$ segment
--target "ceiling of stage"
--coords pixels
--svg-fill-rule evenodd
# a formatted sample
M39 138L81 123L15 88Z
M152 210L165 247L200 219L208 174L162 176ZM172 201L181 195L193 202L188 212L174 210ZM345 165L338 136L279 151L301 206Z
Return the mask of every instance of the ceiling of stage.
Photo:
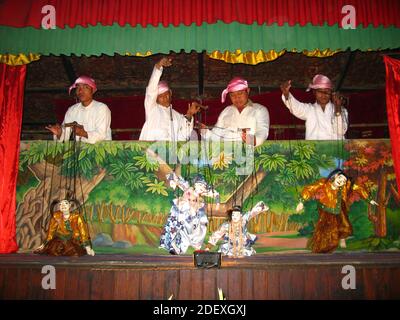
M190 53L173 53L169 55L173 60L173 66L165 70L163 78L168 81L175 90L176 97L189 99L197 96L202 85L204 97L209 99L218 96L217 92L226 86L227 81L234 76L242 76L248 80L250 85L256 93L276 89L284 80L293 79L293 87L306 88L313 76L318 73L326 74L343 90L356 90L383 89L385 84L385 73L382 55L387 54L400 57L400 50L392 50L380 52L342 52L326 58L314 58L294 53L286 53L273 62L261 63L256 65L236 64L230 64L210 58L206 54ZM67 89L77 76L87 74L95 78L99 88L99 95L109 96L110 94L119 96L126 95L143 95L150 74L154 64L159 60L162 55L155 55L148 57L142 57L112 56L103 55L99 57L79 57L55 56L43 57L38 61L28 64L26 87L27 93L52 93L66 95Z

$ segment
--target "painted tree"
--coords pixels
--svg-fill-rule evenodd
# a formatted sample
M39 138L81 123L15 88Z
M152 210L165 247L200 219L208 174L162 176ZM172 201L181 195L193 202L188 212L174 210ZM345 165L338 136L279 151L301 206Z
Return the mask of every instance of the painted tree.
M270 206L277 205L281 205L283 210L287 211L294 207L297 202L298 194L301 190L300 186L310 182L320 177L320 169L326 169L334 167L333 157L316 152L316 144L312 142L295 143L293 146L289 143L281 144L266 144L258 150L256 158L256 170L262 168L266 173L268 181L268 190L264 193Z
M387 232L386 210L390 197L393 196L397 202L400 200L395 188L395 176L393 168L393 164L390 143L382 141L363 141L355 140L347 142L346 148L350 153L350 157L344 164L346 172L355 179L356 183L367 187L367 188L375 198L379 205L375 210L375 214L372 213L372 206L368 208L369 214L369 218L374 225L375 235L382 238L386 236Z
M65 198L67 194L73 194L81 204L86 202L91 191L102 182L105 177L116 180L132 192L138 189L144 190L145 193L149 193L164 197L168 196L167 187L163 181L157 178L172 170L167 164L154 161L146 154L148 146L146 143L131 142L127 143L105 142L94 144L82 144L47 142L42 141L27 144L21 149L19 165L20 175L32 175L37 181L36 186L27 191L18 205L16 214L17 226L17 239L20 249L31 249L37 247L44 238L50 218L49 207L53 201Z
M103 179L106 173L104 169L93 170L93 166L96 162L81 158L82 161L76 161L78 154L73 152L68 144L60 144L41 142L36 142L28 145L21 151L20 156L19 166L21 174L32 174L38 182L36 187L32 188L25 193L23 201L18 204L16 215L17 229L17 240L18 244L21 249L31 249L37 247L41 243L45 236L50 217L49 211L51 202L67 197L75 187L77 200L82 203L87 199L86 195L98 185ZM78 181L71 179L72 174L79 172L83 173Z
M255 201L263 200L268 203L272 210L281 214L290 213L288 222L299 224L303 227L299 231L305 234L310 234L314 227L314 223L317 219L316 208L310 203L305 206L305 212L301 214L293 214L302 186L321 178L321 171L329 171L335 168L335 158L340 157L340 154L336 154L336 146L330 142L300 142L292 143L289 141L281 144L273 143L266 143L259 149L256 158L256 167L265 171L266 176L261 186L262 190L256 197Z

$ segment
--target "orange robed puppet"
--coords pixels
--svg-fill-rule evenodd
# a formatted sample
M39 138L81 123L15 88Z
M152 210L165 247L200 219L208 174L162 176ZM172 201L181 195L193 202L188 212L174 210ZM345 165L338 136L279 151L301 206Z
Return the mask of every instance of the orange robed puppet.
M348 215L350 204L349 200L352 194L356 193L362 198L369 201L372 205L378 205L374 200L370 199L367 191L361 186L352 183L342 170L336 169L326 178L321 179L311 185L305 186L301 194L301 198L300 202L297 206L296 211L299 212L304 208L303 201L313 198L317 200L318 204L318 208L319 218L312 237L308 245L314 253L328 253L333 252L338 246L340 242L340 247L346 247L345 239L352 234L352 227L349 220Z
M59 203L59 210L54 213L50 221L47 237L44 243L35 250L35 253L52 255L57 256L81 256L87 254L92 256L95 254L90 245L89 234L87 226L79 212L77 211L70 212L71 202L67 200L61 200Z

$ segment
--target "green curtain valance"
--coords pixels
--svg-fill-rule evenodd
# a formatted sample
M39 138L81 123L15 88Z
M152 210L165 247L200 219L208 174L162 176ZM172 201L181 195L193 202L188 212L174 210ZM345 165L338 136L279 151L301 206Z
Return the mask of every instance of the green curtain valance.
M0 26L0 54L7 54L34 53L44 55L92 55L137 54L178 52L182 51L189 52L193 50L199 52L204 50L208 52L219 51L223 52L227 51L256 52L260 50L267 51L295 50L299 52L304 50L329 49L333 51L350 48L352 50L374 50L391 49L400 47L400 28L390 27L371 27L345 30L334 26L307 26L249 25L235 23L227 24L219 22L215 24L209 24L161 28L149 26L147 28L126 26L122 27L116 24L112 26L76 27L72 28L44 30L30 27L18 28Z

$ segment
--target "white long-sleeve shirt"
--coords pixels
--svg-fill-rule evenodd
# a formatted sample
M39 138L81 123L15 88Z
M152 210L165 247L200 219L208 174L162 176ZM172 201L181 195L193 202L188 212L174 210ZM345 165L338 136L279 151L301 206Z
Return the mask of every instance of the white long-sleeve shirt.
M336 117L334 105L331 101L325 106L325 110L322 110L321 106L317 103L312 104L299 102L291 93L287 101L284 95L282 95L282 100L291 113L298 118L306 121L305 124L306 129L305 138L307 140L343 140L348 127L348 113L346 109L342 107L342 113Z
M64 118L63 125L67 123L71 123L75 121L79 124L83 126L85 131L87 132L88 138L76 136L76 140L80 140L83 142L91 143L93 144L99 141L106 140L112 140L111 123L111 110L103 103L92 99L92 102L86 107L79 103L72 105L67 111ZM62 127L62 134L59 140L61 141L65 141L69 140L72 131L72 127Z
M241 112L233 105L228 106L223 110L219 116L216 124L212 130L203 130L202 134L205 139L232 141L242 141L242 129L249 129L248 133L254 135L256 139L256 146L260 145L268 138L270 121L268 109L263 105L249 101L246 106Z
M153 71L146 89L146 93L144 105L145 105L145 122L140 135L139 140L156 141L184 141L189 140L193 127L193 117L191 121L189 121L181 114L173 109L172 106L165 107L157 103L158 89L158 84L162 74L163 68L154 67Z

